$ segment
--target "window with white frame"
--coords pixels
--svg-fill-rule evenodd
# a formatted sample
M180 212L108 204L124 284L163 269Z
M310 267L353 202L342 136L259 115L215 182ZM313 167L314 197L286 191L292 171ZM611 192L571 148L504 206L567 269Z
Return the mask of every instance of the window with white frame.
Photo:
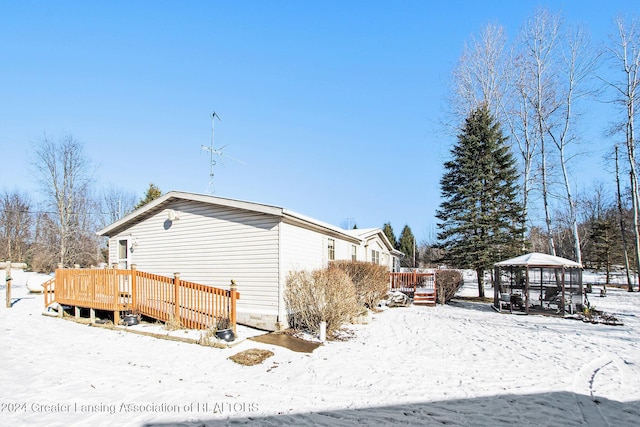
M328 259L331 261L335 260L335 240L331 238L329 238L328 241Z
M376 250L372 250L371 253L371 262L375 264L379 264L380 262L380 252Z
M129 245L128 246L129 240L127 239L118 240L118 269L128 269L128 265Z
M352 261L357 261L357 247L356 245L352 245L352 252L351 257Z

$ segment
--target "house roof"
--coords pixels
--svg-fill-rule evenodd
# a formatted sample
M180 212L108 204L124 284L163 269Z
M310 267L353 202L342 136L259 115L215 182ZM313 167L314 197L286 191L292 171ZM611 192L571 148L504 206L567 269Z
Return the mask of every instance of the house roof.
M346 230L281 207L214 196L180 191L171 191L154 200L117 221L98 231L96 235L109 237L117 234L126 229L167 208L173 203L179 200L193 201L216 205L241 209L280 217L289 223L322 231L328 234L339 236L344 239L359 243L379 234L385 244L394 255L398 255L402 253L395 250L380 228Z
M363 229L358 229L344 230L344 232L348 234L356 237L364 241L375 237L376 236L380 237L387 247L387 248L393 255L400 256L404 255L400 250L395 249L384 233L382 229L378 228L367 228Z
M582 265L574 261L565 258L534 252L496 263L494 265L499 267L510 266L519 266L542 267L559 267L578 268L582 268Z
M152 201L125 216L119 220L99 230L96 234L100 236L111 236L117 234L122 230L128 228L165 209L177 200L197 201L207 203L237 208L279 216L282 215L283 209L273 206L230 199L194 193L175 191L171 191Z

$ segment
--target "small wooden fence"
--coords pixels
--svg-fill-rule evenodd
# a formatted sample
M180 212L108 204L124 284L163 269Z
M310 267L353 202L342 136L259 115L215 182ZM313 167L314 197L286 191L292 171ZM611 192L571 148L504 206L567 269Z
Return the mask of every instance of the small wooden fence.
M436 286L435 273L419 273L415 272L394 272L390 273L390 290L403 292L414 299L414 304L423 305L436 305Z
M162 321L179 321L185 328L204 329L216 325L219 319L228 319L232 328L236 327L236 302L240 294L234 290L225 290L182 280L177 272L173 278L139 271L133 268L131 270L111 269L57 269L54 280L44 283L44 302L47 307L54 302L64 305L101 310L112 311L115 319L119 319L119 312L126 311L144 315Z

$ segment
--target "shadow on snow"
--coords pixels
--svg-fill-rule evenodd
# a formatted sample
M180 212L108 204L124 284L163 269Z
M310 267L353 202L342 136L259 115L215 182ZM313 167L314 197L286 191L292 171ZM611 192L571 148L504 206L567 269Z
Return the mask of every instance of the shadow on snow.
M590 426L613 425L622 427L635 425L640 416L640 401L621 402L568 392L550 392L536 394L491 396L468 399L458 399L351 409L323 410L316 412L270 415L252 417L249 412L223 413L212 415L203 414L199 420L189 416L189 421L177 422L158 422L142 424L146 427L188 426L192 427L253 425L268 426L293 425L322 426L386 425L399 424L430 426L444 425L463 426L490 426L539 425Z

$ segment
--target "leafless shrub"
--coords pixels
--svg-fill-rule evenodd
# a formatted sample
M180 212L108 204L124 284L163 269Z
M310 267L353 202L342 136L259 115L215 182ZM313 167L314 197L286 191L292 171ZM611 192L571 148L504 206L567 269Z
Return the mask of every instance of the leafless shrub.
M436 277L435 275L437 289L438 299L441 304L444 304L452 299L463 284L463 278L461 272L457 270L436 270Z
M334 268L312 271L299 271L290 273L287 279L287 286L285 294L285 299L290 315L289 323L294 328L307 331L318 335L321 321L326 322L326 328L327 336L331 337L343 324L349 321L360 313L361 308L358 304L355 288L348 275L340 269Z
M358 299L361 305L371 309L375 309L379 301L385 298L389 288L389 273L386 267L368 262L356 261L336 261L331 263L330 268L335 268L344 271L350 278L354 285Z
M174 316L173 314L169 314L169 318L165 324L165 329L172 331L183 329L184 329L184 326L181 321L179 317Z
M216 336L217 328L218 327L212 326L200 333L200 335L197 341L198 344L204 346L218 348L227 348L227 346L219 341Z

